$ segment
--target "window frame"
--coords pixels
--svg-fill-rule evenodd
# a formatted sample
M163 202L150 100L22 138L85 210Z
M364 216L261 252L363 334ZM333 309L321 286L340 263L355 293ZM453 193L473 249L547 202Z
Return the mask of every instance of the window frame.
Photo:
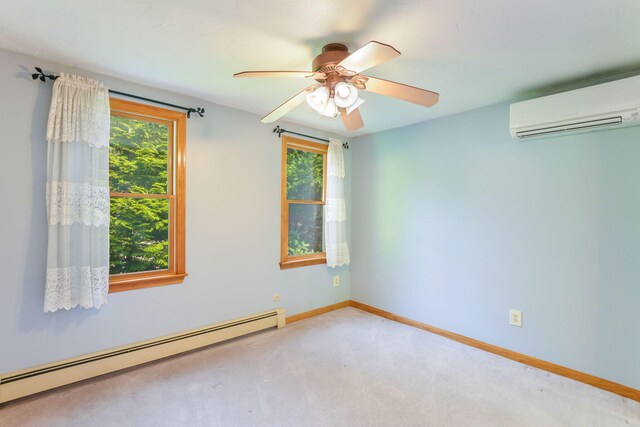
M280 269L287 269L305 266L321 264L326 264L326 250L316 253L301 255L288 255L289 207L290 204L312 204L325 206L326 202L327 166L327 161L328 145L292 137L287 135L282 135L281 195L281 234ZM287 150L291 148L323 155L323 178L322 201L308 200L287 200ZM324 239L324 214L322 227Z
M110 197L148 198L160 198L169 200L169 269L109 275L109 293L159 286L182 283L187 275L185 268L185 235L186 209L185 205L186 187L186 113L115 98L110 98L111 115L164 123L168 124L174 137L173 143L168 146L168 172L167 193L142 195L135 193L126 193L112 192L109 187Z

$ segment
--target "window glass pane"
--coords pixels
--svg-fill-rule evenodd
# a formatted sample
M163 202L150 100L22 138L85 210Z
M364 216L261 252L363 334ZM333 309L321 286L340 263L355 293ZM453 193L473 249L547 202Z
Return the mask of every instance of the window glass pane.
M167 194L168 168L168 143L170 138L168 125L137 119L111 115L110 150L109 160L110 166L110 187L112 192L154 194Z
M110 274L132 273L137 272L168 269L169 256L169 199L140 199L111 197L110 228Z
M323 234L323 205L289 203L288 245L288 255L301 255L322 252Z
M287 199L292 200L312 200L321 201L323 194L323 179L324 155L296 149L288 148L287 153Z

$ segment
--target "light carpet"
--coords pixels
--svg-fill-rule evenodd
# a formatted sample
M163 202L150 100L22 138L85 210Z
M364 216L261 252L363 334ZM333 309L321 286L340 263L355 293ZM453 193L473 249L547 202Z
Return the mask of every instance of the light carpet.
M0 410L0 426L479 426L640 426L640 403L461 344L430 333L350 308L346 308L290 325L281 330L270 330L136 368L90 380L6 404Z

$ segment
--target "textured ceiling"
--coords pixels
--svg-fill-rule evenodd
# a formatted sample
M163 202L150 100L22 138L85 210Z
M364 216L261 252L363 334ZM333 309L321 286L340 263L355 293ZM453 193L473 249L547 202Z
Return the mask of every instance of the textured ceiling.
M367 74L440 92L440 103L429 109L364 92L365 102L361 109L366 126L355 134L377 132L543 91L557 89L572 83L623 72L640 73L640 0L484 0L285 0L251 1L211 0L116 0L102 1L70 0L45 1L25 0L2 0L0 7L0 47L148 85L161 87L264 116L309 83L303 79L233 79L231 74L244 70L306 70L323 45L329 42L344 42L352 51L372 39L392 45L403 53L399 58L369 70ZM284 118L289 121L344 134L340 119L321 117L303 104Z

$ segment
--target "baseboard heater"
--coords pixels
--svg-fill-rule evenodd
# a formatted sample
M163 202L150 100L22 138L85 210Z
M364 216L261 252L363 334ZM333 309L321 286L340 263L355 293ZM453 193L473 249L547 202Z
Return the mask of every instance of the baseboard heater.
M254 332L274 327L281 328L285 326L284 308L271 311L159 338L111 349L7 374L0 376L0 404L15 399L75 382L105 374L195 349Z

